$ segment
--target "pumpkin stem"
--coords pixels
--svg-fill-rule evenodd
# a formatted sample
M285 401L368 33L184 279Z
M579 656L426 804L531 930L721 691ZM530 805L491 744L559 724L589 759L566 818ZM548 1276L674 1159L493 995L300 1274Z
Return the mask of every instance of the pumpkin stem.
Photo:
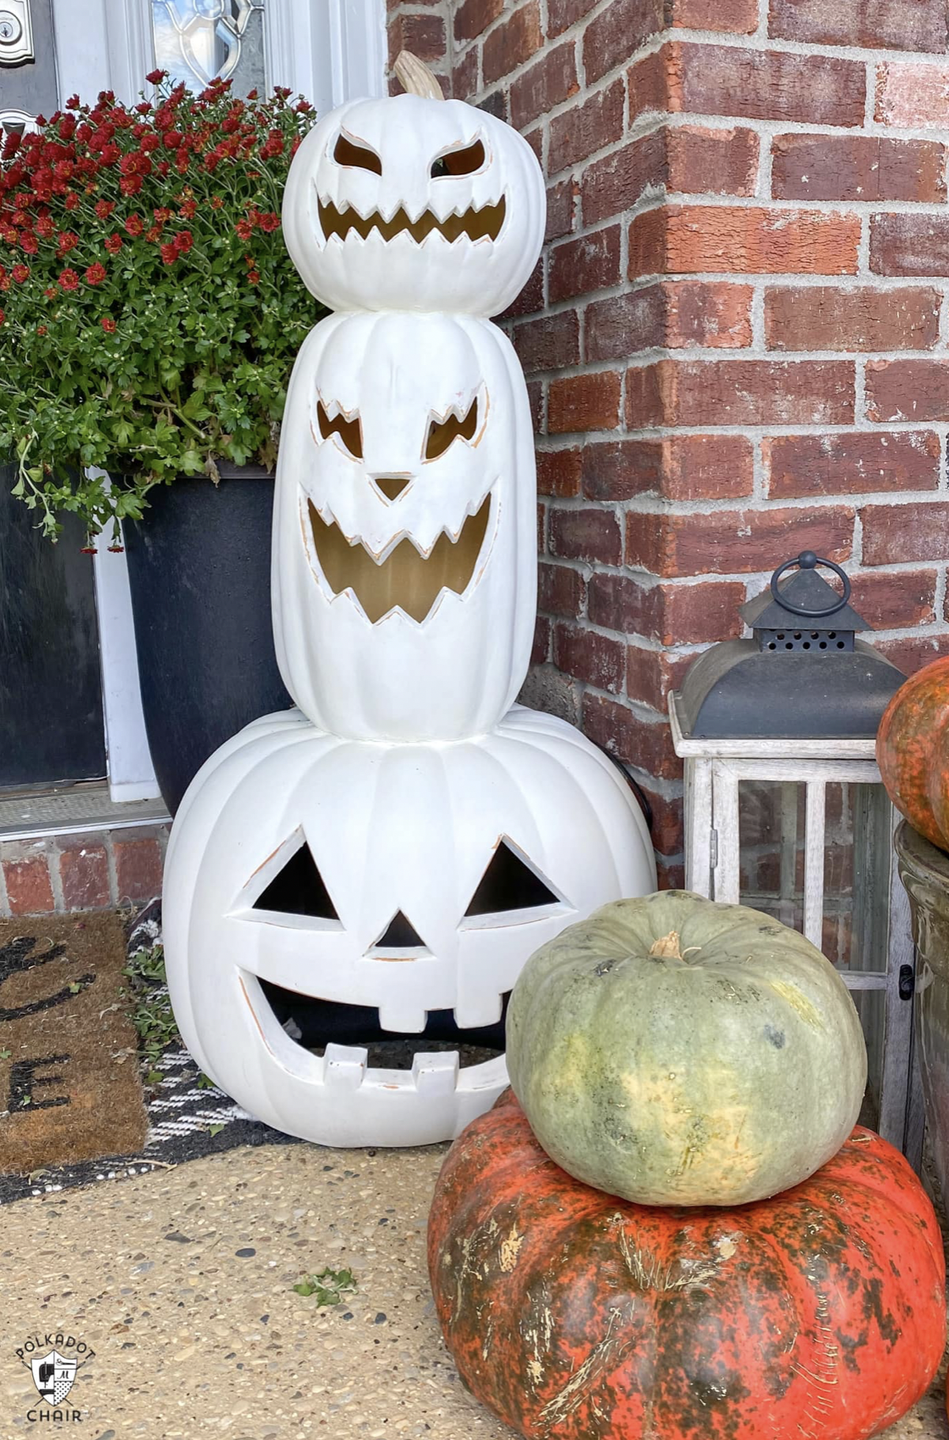
M649 952L651 956L655 956L682 960L684 958L680 949L680 934L675 930L654 942Z
M444 96L438 79L427 65L410 52L402 50L394 62L393 71L406 93L432 99L443 100Z

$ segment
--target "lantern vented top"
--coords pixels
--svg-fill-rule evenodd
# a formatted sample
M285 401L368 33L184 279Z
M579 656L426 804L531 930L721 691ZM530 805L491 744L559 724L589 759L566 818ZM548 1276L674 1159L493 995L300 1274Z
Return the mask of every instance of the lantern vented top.
M871 628L850 604L851 582L840 566L807 550L775 569L768 589L741 607L740 614L753 631L753 638L722 642L701 655L686 674L677 702L683 733L698 738L873 738L887 703L904 678L901 672L868 644L855 639L855 631ZM831 569L843 584L841 593L818 573L819 565Z
M854 631L869 629L867 622L850 606L851 582L840 566L829 560L819 558L812 551L803 551L799 556L777 568L771 578L769 589L742 606L740 610L743 619L751 626L761 649L854 650ZM839 593L816 571L819 565L832 569L843 583L843 592ZM796 572L782 579L796 565Z

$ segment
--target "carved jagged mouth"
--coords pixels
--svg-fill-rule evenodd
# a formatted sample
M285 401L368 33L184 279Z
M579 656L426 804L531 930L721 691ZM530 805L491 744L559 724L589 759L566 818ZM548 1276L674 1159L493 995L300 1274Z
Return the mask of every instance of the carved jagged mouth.
M370 622L374 624L394 609L400 609L418 624L425 620L444 588L461 595L472 580L487 533L491 500L490 493L475 513L467 517L456 539L443 530L426 557L408 537L402 539L382 562L378 562L360 541L349 542L335 521L325 522L312 502L308 501L309 518L319 566L335 597L350 588Z
M424 1030L416 1033L387 1030L382 1024L378 1009L368 1006L327 1001L302 995L267 981L261 981L261 990L278 1023L291 1040L316 1053L321 1053L327 1044L361 1047L363 1065L411 1069L415 1054L435 1054L461 1051L461 1066L480 1063L503 1052L505 1044L505 1024L509 993L500 997L500 1017L495 1023L471 1028L460 1026L453 1010L427 1012Z
M451 244L465 234L472 242L484 238L497 239L505 217L506 205L503 195L496 204L486 204L479 209L471 208L461 214L450 214L443 222L430 210L426 210L413 222L402 207L387 221L377 211L364 218L353 208L345 207L340 211L332 201L319 201L319 216L324 235L344 239L353 230L364 239L375 229L387 242L404 231L420 244L435 230Z

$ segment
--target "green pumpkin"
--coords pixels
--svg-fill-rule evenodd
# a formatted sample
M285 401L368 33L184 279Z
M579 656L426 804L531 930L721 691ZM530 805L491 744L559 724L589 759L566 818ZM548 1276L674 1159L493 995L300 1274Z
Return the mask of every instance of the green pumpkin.
M806 1179L837 1152L856 1123L867 1080L866 1048L855 1006L839 974L808 940L765 914L745 907L713 903L688 892L671 891L608 904L542 947L530 958L515 986L507 1017L507 1062L513 1088L543 1149L569 1174L601 1190L644 1204L733 1206L771 1196Z

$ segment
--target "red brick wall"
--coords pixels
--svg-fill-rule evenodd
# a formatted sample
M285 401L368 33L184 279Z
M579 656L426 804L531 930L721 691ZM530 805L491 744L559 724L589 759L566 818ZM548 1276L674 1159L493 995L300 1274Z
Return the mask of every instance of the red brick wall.
M424 21L440 69L458 96L488 107L520 128L541 158L550 185L547 242L539 269L505 320L527 372L537 419L542 559L536 662L526 698L568 716L638 771L657 808L656 839L667 875L677 876L681 849L680 776L664 717L666 693L703 645L741 633L736 609L778 563L807 546L848 565L857 606L882 633L879 646L907 669L949 650L946 599L949 516L945 460L949 399L947 334L949 77L946 0L452 0L394 8L393 39Z
M160 893L165 849L170 828L169 824L94 831L81 835L63 834L24 840L7 840L0 843L0 917L121 907L135 909Z

